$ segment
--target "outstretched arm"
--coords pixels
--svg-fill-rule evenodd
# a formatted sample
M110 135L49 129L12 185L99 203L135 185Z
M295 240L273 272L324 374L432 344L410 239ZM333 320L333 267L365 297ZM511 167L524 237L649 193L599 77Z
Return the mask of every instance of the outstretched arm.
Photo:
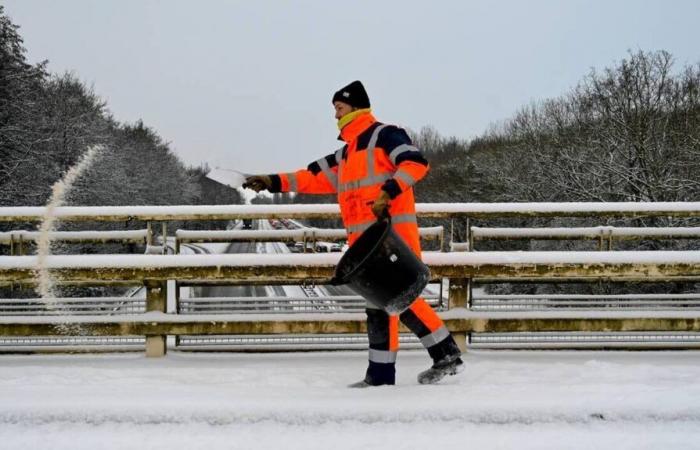
M295 172L266 175L256 175L247 179L244 187L250 187L258 191L265 189L273 193L284 192L294 192L312 194L328 194L337 192L338 176L338 166L342 155L343 147L337 151L308 165L306 169L301 169Z

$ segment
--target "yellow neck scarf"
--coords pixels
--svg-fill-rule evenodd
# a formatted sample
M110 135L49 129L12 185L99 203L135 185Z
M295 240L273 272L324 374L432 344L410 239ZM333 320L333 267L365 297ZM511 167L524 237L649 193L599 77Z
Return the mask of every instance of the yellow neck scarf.
M341 130L348 124L358 116L362 114L371 112L370 107L365 109L359 109L351 112L340 118L337 123L338 129Z

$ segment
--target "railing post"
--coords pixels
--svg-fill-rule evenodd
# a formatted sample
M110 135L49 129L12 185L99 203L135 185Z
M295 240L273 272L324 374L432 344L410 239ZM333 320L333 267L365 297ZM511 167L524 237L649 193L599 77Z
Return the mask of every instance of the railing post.
M449 309L458 308L465 308L469 309L471 306L471 279L467 278L453 278L449 280ZM462 352L467 352L467 335L466 331L455 331L452 334L458 346Z
M10 256L15 256L15 252L14 237L14 233L10 233Z
M471 230L470 220L467 216L465 227L466 225L465 232L465 237L466 237L465 241L468 242L468 250L469 252L473 251L474 245L474 241L473 236Z
M453 216L450 220L450 234L449 238L450 244L450 251L452 251L452 244L454 241L454 220Z
M153 232L152 225L151 221L147 221L147 234L146 243L147 247L153 245Z
M147 292L146 297L146 312L156 311L165 313L167 306L167 281L151 280L146 280L145 284ZM161 357L166 355L166 335L146 335L146 357Z
M162 236L163 254L167 254L168 253L167 248L167 222L163 220L162 225L162 231L161 229Z

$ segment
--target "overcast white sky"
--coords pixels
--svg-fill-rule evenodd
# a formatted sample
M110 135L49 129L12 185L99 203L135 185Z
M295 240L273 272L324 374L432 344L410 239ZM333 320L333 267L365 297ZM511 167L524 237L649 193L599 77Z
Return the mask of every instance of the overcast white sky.
M157 130L187 164L205 163L250 172L288 171L299 168L339 147L331 102L332 93L355 78L364 81L378 119L416 130L432 124L441 134L469 138L482 134L490 124L509 117L521 106L535 100L557 96L574 86L593 67L601 69L627 56L627 50L669 50L675 57L677 66L699 63L700 1L632 0L368 1L100 0L4 0L5 12L19 25L31 62L48 59L50 72L72 71L95 89L118 120L129 123L140 119Z

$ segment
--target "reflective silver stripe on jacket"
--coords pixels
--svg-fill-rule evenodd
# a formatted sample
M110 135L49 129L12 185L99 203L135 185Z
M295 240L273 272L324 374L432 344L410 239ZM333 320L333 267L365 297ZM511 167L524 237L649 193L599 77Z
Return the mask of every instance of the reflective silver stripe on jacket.
M391 217L392 226L393 225L404 223L417 223L415 214L408 213L404 214L399 214ZM369 221L363 222L351 225L346 227L348 233L363 232L373 224L376 223L376 220Z
M449 336L449 332L444 325L439 328L428 335L425 336L419 339L424 347L427 348L431 347L441 342Z
M396 165L396 160L398 156L406 152L419 152L418 148L412 145L406 144L402 144L395 148L390 152L389 157L393 164Z
M394 174L394 178L398 178L400 179L406 184L410 187L411 187L417 183L417 180L409 173L403 170L399 170Z
M340 165L342 160L343 150L344 147L342 147L335 151L335 158L338 165Z
M337 189L338 185L338 179L336 174L332 172L329 165L327 160L324 157L316 161L320 167L322 171L326 176L333 187Z
M289 192L298 192L298 185L297 178L295 173L287 173L286 175L288 180L289 186Z
M377 127L373 132L370 139L367 149L367 177L375 176L375 168L374 161L375 163L374 153L379 134L388 125L384 124Z
M381 350L369 349L369 361L380 363L395 363L397 355L396 351Z
M338 186L338 192L340 193L358 189L364 187L373 186L371 185L382 183L392 178L392 175L388 173L378 174L375 173L374 160L374 152L379 133L383 129L389 125L384 124L377 127L373 132L366 150L367 175L363 178L344 183L340 183ZM340 149L340 157L342 161L342 149ZM341 168L344 163L340 160ZM338 152L336 152L336 159L338 159Z
M382 174L369 176L362 179L355 180L345 183L341 183L338 187L338 192L340 193L358 189L364 187L368 187L377 184L383 183L393 177L391 174L387 173Z

